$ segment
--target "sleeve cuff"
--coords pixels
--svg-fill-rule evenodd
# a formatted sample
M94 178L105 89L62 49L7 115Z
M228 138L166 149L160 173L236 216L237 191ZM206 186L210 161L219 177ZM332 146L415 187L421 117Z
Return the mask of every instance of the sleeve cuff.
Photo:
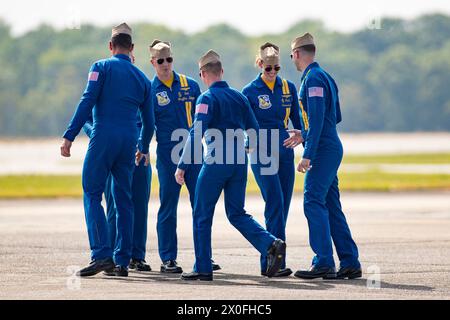
M302 157L305 159L313 160L312 159L312 154L309 150L305 150Z
M63 138L64 138L72 142L75 140L75 137L74 137L70 134L67 132L65 134L64 132Z
M182 170L187 171L188 167L190 166L184 163L179 163L177 167L177 168Z

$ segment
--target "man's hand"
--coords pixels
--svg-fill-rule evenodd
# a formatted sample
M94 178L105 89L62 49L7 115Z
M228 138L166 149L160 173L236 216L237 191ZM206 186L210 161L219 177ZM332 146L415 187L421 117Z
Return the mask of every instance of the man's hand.
M287 131L290 135L290 137L285 140L284 141L283 146L287 148L294 148L300 144L304 141L302 137L301 130L295 129L291 129L293 130L287 130Z
M132 64L135 64L135 59L136 61L133 51L130 52L130 57Z
M140 162L141 162L142 158L145 158L145 161L144 166L148 166L149 164L149 153L144 154L137 150L135 154L135 165L138 166L139 166Z
M177 183L181 185L183 185L185 182L184 178L185 172L184 170L177 168L176 172L175 173L175 178Z
M310 159L308 159L302 158L302 159L298 165L297 170L298 171L302 173L305 173L311 169L312 167L310 163Z
M72 142L65 138L63 138L63 142L60 148L61 156L65 157L69 157L71 156L70 151L72 144Z

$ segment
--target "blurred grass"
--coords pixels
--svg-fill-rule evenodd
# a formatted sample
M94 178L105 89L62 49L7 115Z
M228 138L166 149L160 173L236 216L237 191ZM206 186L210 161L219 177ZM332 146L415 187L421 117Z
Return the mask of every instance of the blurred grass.
M381 155L345 155L343 161L344 164L431 164L450 164L450 153L431 153L429 154L413 154Z
M6 176L0 176L0 198L40 198L63 197L81 197L81 175L8 175Z
M340 184L341 191L400 191L423 190L450 190L450 174L417 174L387 173L374 170L365 172L344 172L339 174ZM81 175L11 175L9 176L0 176L0 198L6 199L23 198L47 198L82 197ZM248 179L247 190L247 194L259 194L259 189L255 181L252 173L249 173ZM304 176L302 174L296 173L295 192L302 192ZM159 187L157 177L153 174L152 181L152 196L157 196ZM183 187L183 194L187 190Z
M435 153L433 154L355 155L346 155L343 160L343 164L362 164L369 165L367 170L362 172L349 172L341 170L339 175L340 183L340 190L345 191L399 191L422 190L450 190L450 174L387 173L376 169L377 164L424 164L428 165L445 164L450 165L450 153ZM15 198L43 198L82 197L81 175L7 175L0 177L0 199ZM251 172L249 172L247 188L247 194L259 194L259 189ZM304 176L296 172L295 192L302 192ZM157 196L159 187L155 171L152 178L152 196ZM183 194L187 189L183 188Z

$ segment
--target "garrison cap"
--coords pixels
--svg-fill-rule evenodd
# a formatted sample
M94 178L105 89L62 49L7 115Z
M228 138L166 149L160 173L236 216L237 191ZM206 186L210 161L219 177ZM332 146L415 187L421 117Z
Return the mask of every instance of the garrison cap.
M210 63L213 63L220 62L220 58L219 54L214 51L210 49L200 58L198 62L199 66L199 69Z
M111 37L113 37L119 34L126 34L130 36L132 36L132 29L125 23L123 23L113 28L112 31Z
M271 43L267 42L260 47L259 55L258 57L262 60L264 64L269 65L278 65L280 61L279 52L279 47Z
M291 49L293 50L306 45L315 45L313 37L310 33L305 33L305 34L301 36L294 39L291 44Z
M150 55L151 53L152 58L158 58L156 59L169 57L172 55L171 46L170 42L160 41L162 40L155 39L149 47Z

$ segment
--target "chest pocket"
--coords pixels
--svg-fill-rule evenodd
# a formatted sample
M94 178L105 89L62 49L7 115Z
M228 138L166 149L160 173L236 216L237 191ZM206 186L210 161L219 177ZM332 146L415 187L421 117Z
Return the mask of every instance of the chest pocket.
M288 83L286 79L282 79L282 92L283 96L282 98L283 104L282 102L283 107L285 105L284 101L287 100L291 101L291 96L289 87ZM288 124L290 115L291 107L287 107L285 110L284 123L285 128L288 128Z
M189 128L191 128L193 123L192 118L192 102L189 98L189 87L187 79L185 75L181 74L179 75L180 79L180 82L181 86L180 95L184 98L186 98L184 102L186 114L186 118L187 122ZM188 98L185 97L188 96Z

